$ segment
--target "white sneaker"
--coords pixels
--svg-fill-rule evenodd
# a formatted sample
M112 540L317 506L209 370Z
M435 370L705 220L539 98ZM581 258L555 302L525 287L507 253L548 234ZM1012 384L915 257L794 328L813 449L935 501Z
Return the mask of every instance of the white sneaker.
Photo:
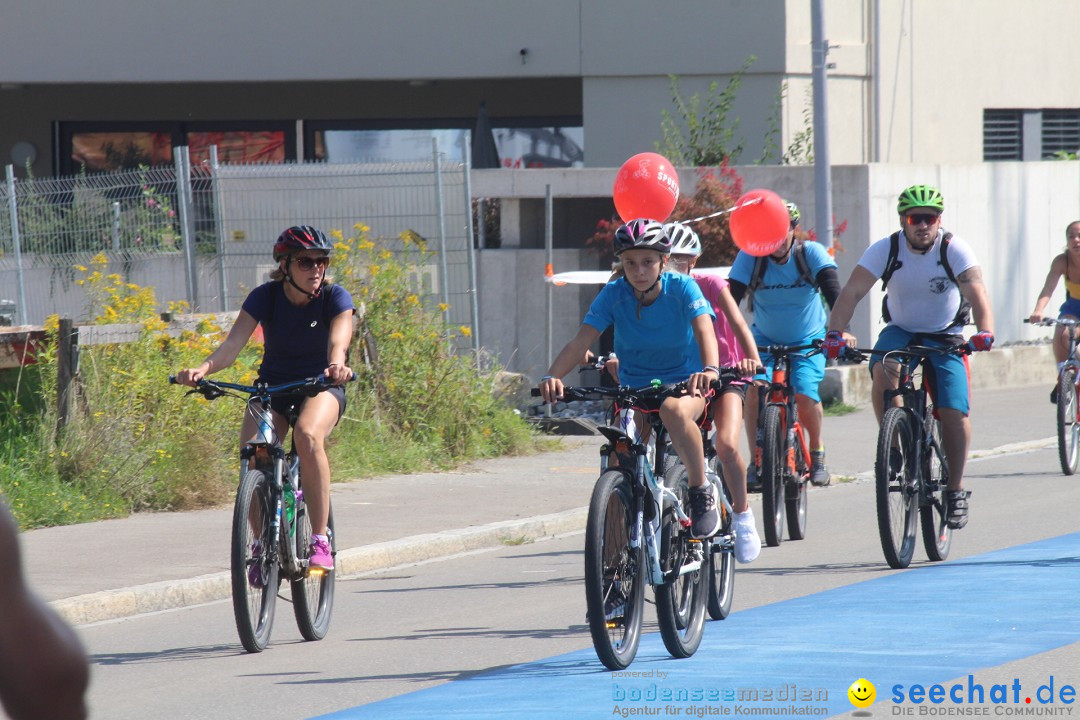
M761 542L758 534L752 509L748 508L744 513L734 513L734 526L736 535L735 544L735 552L736 560L742 564L752 563L758 556L761 548Z

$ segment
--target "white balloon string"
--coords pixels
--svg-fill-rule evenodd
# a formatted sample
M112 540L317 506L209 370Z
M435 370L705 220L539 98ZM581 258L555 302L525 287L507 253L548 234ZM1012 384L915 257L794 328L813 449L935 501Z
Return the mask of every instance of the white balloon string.
M737 209L751 205L763 202L764 198L760 197L755 197L731 208L719 211L697 218L678 221L684 224L691 224L732 212Z

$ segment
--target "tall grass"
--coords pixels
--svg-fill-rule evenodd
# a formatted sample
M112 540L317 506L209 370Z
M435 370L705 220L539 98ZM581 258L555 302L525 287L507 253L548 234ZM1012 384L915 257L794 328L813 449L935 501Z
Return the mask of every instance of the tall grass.
M76 268L98 323L139 322L143 331L138 342L82 348L75 408L63 430L56 426L56 317L47 322L47 340L34 365L0 374L0 490L23 527L67 524L123 515L133 511L188 509L228 502L236 480L238 434L243 405L227 398L209 401L165 383L169 374L200 363L224 337L224 330L205 319L197 329L172 338L157 315L158 304L152 290L127 283L120 276L103 274L108 259L101 254L90 266ZM331 440L329 448L335 479L352 479L373 474L448 467L468 459L532 450L538 440L523 421L492 394L493 369L477 370L475 357L451 351L454 342L470 332L469 327L447 328L441 322L443 307L426 307L414 282L416 269L434 261L431 254L415 236L375 241L364 225L356 224L348 237L335 230L334 273L365 313L358 328L378 354L367 364L361 343L353 342L350 362L360 377L347 387L348 407ZM233 367L219 377L241 383L254 381L263 347L252 340ZM184 311L183 304L171 304L171 311Z

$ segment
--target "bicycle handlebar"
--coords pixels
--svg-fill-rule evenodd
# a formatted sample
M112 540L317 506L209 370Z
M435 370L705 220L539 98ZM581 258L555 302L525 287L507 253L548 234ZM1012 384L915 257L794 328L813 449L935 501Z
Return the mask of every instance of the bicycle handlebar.
M842 357L847 360L854 362L864 362L869 355L877 355L886 356L892 354L905 354L921 358L925 358L932 354L943 354L966 355L971 354L971 348L966 344L953 347L937 347L914 345L910 345L889 350L884 350L873 348L858 348L845 346Z
M1037 326L1052 326L1056 325L1071 326L1076 326L1080 325L1080 320L1065 318L1044 318L1040 321L1036 322L1032 322L1029 318L1024 318L1022 322L1031 324Z
M196 387L189 392L201 394L208 399L214 399L230 393L226 392L231 390L251 395L265 395L270 396L287 394L291 391L304 388L319 388L333 385L325 375L319 375L296 381L274 385L270 385L266 383L258 383L254 385L246 385L222 381L203 379L199 380ZM178 384L175 375L170 375L167 381L171 384ZM349 381L355 381L357 377L355 371Z
M605 398L630 399L640 399L658 397L679 396L687 393L687 380L676 383L650 385L634 388L628 386L608 387L584 387L564 386L562 400L567 401L596 400ZM720 368L719 377L711 383L713 389L718 389L732 382L749 378L733 367ZM531 390L531 397L541 397L541 391L534 386Z
M823 340L818 339L808 344L798 345L772 345L758 346L759 353L767 353L773 355L789 355L806 350L811 350L805 357L810 357L823 351Z

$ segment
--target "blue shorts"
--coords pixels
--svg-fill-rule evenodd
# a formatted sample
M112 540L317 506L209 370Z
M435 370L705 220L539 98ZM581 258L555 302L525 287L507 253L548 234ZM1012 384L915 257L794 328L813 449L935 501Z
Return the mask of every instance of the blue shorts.
M968 416L970 408L970 375L967 355L943 354L933 354L928 358L931 370L925 379L935 406L954 409ZM886 351L899 349L914 344L930 347L950 347L954 345L924 334L912 333L890 324L881 332L875 345L875 350ZM874 354L870 361L870 372L881 359L882 355Z
M1077 318L1080 318L1080 299L1067 297L1066 301L1059 307L1059 319L1063 316L1069 316Z
M803 354L794 354L789 357L789 379L796 393L806 396L815 402L820 402L819 386L825 375L826 359L822 352L808 357ZM771 383L772 377L772 354L760 352L762 363L765 368L765 375ZM753 335L756 343L760 346L783 344L775 342L755 331ZM810 337L799 343L791 343L797 345L808 344L816 339L824 338L824 330L821 333Z

